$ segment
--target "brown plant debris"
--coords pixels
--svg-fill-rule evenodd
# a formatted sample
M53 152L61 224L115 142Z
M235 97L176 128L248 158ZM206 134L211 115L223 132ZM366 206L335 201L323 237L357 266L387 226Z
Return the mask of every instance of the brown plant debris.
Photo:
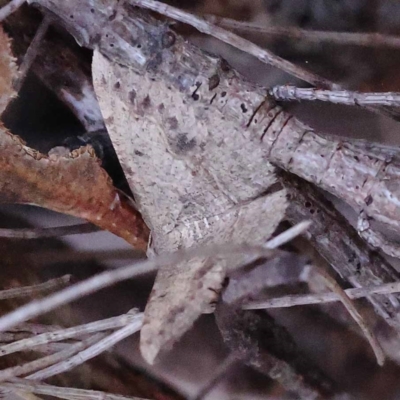
M140 215L127 198L123 197L113 186L110 178L102 168L92 149L87 145L64 156L54 155L47 156L30 148L18 137L11 134L6 128L0 127L0 203L19 203L32 204L85 219L90 222L121 237L138 249L145 250L147 246L148 230Z

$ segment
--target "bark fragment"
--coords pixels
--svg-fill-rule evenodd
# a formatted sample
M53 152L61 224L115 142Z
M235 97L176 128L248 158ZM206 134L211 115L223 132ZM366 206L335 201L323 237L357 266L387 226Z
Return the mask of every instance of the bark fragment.
M230 349L238 354L244 362L281 383L286 390L293 391L302 398L307 399L328 398L335 390L335 385L332 381L301 353L289 333L265 312L243 311L226 304L220 304L216 310L216 320L224 340Z

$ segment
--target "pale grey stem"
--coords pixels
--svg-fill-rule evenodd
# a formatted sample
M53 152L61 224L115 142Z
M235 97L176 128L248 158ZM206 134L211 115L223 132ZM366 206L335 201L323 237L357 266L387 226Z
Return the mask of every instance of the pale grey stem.
M326 272L319 268L318 271L320 275L323 279L327 287L338 295L343 305L360 328L363 333L368 341L376 357L378 365L383 366L385 362L385 355L383 350L380 344L373 331L369 327L361 313L357 308L354 302L348 297L346 293L337 282L337 281Z
M101 229L89 223L83 223L81 224L46 228L20 229L10 229L0 228L0 237L6 238L29 239L33 239L55 237L96 232Z
M10 382L3 382L0 387L9 388L15 390L21 390L31 392L36 394L52 396L64 399L89 400L100 400L98 399L107 400L147 400L141 398L111 394L105 392L88 390L55 386L31 381L26 379L13 378Z
M332 90L340 90L341 86L291 63L287 60L283 59L266 49L261 48L252 42L207 21L194 15L181 10L154 0L129 0L130 3L159 13L176 20L190 25L198 30L253 56L262 62L277 68L314 86L325 88ZM365 107L373 112L388 116L398 121L400 117L395 110L382 108Z
M78 352L82 350L96 342L104 335L102 334L97 334L81 342L73 344L68 348L57 353L41 358L37 360L13 367L8 368L0 371L0 382L19 376L29 374L35 371L40 370L61 361L69 358Z
M243 309L250 310L277 308L284 308L303 305L326 303L340 301L339 295L333 292L326 293L297 295L291 295L259 301L253 301L248 303L243 306ZM394 282L385 284L360 288L356 288L346 289L345 291L349 298L352 299L367 297L376 294L385 294L400 293L400 282Z
M88 360L93 358L112 347L117 343L140 330L143 322L143 313L135 314L135 320L117 331L99 341L95 344L80 352L74 356L28 376L27 379L38 380L44 380L50 377L67 371L77 366L82 364Z
M342 90L326 90L311 88L300 88L288 85L284 85L282 86L276 86L269 90L269 94L276 100L281 101L298 101L302 100L313 101L321 101L330 102L335 104L339 104L355 106L385 106L400 107L400 93L396 92L369 93L365 93Z
M197 256L209 256L217 254L247 254L259 257L271 257L271 250L265 249L261 247L244 245L226 245L224 246L206 246L199 248L176 252L172 254L160 256L150 260L141 261L128 266L104 272L86 280L80 282L56 293L40 300L36 300L9 313L0 318L0 331L4 331L20 323L50 311L62 305L122 281L136 277L156 270L159 266L177 263L190 259Z
M19 74L18 78L14 84L14 87L17 92L20 90L27 74L33 63L37 55L42 41L47 31L50 24L50 16L44 16L44 17L36 32L36 33L25 54L22 62L19 68Z
M19 287L3 290L0 291L0 300L4 300L8 299L28 296L47 291L51 290L58 289L70 283L71 279L71 275L66 275L61 277L49 280L49 281L42 283L30 286Z
M11 0L9 3L0 9L0 22L1 22L6 18L20 7L25 1L26 0Z
M222 364L217 367L217 369L212 372L212 376L208 382L203 386L197 394L189 400L201 400L205 398L212 389L216 387L216 386L226 375L233 365L235 365L238 361L239 355L234 352L231 352L222 363Z
M340 45L350 45L368 47L377 47L400 48L400 38L399 36L376 33L335 32L327 31L322 31L306 30L293 27L288 28L280 27L258 25L251 22L240 21L228 18L225 18L213 15L205 15L204 18L210 22L225 28L243 32L263 34L270 36L275 36L298 40L306 40L311 42L322 43L322 42Z
M377 249L381 249L383 252L392 257L399 258L400 260L400 245L390 241L384 237L381 233L376 231L371 228L368 217L363 210L359 215L357 225L357 229L360 236L364 239L373 247Z
M31 351L44 354L53 354L67 349L71 347L71 343L58 342L56 343L48 343L43 345L35 346L37 347L31 349L27 348L23 350L27 352Z
M120 316L110 318L65 329L50 332L46 332L39 335L17 341L6 345L0 346L0 356L1 356L28 349L32 349L33 347L46 344L50 342L54 342L79 337L83 335L89 334L106 330L110 330L122 327L138 318L134 315L130 314L125 314Z
M0 342L3 343L8 343L14 341L23 339L27 337L27 333L15 333L5 332L1 332L0 335Z
M284 71L298 78L315 86L333 89L339 88L339 86L315 74L305 70L280 57L265 49L263 49L250 41L224 29L212 24L205 20L194 15L168 5L152 0L129 0L129 2L143 8L149 9L176 20L190 25L201 32L214 37L245 52L254 56L264 63L271 65Z
M312 223L312 221L303 221L286 230L277 236L270 240L264 246L269 249L275 249L292 240L296 237L306 232Z
M25 323L9 329L9 332L28 332L33 334L36 335L40 334L54 331L64 329L62 326L54 325L48 325L33 323Z

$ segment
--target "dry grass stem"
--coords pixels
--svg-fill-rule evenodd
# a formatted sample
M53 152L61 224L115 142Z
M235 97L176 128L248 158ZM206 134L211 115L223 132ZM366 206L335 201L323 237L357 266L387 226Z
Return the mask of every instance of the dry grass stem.
M11 0L9 3L0 9L0 22L1 22L6 18L20 7L25 1L26 0Z
M110 394L105 392L88 390L63 387L54 386L23 379L18 379L18 378L8 382L1 383L1 387L16 390L21 390L31 392L40 395L46 395L70 400L100 400L98 399L107 400L146 400L141 398Z
M305 305L326 303L340 301L338 294L333 292L329 292L327 293L296 295L291 295L259 301L252 301L243 306L243 309L251 310L275 308L282 308ZM367 287L346 289L345 291L348 297L351 299L366 297L376 294L388 294L400 292L400 281L391 283Z
M270 65L317 87L332 90L340 90L341 86L327 79L308 71L301 67L297 66L286 60L281 58L270 51L260 47L248 40L194 15L173 7L154 0L129 0L130 3L159 13L168 17L189 25L200 31L255 57L263 63ZM394 109L378 107L364 107L373 112L387 116L396 120L400 120L400 114Z
M400 37L394 35L390 35L377 33L365 33L343 32L321 31L306 30L292 27L286 28L271 26L261 26L250 22L240 21L228 18L225 18L213 15L205 15L204 18L211 23L225 28L242 32L263 34L269 36L280 37L297 40L305 40L318 43L330 43L340 45L388 48L400 48Z
M19 68L19 75L14 85L15 90L18 92L21 88L26 76L34 61L37 55L42 41L48 30L50 23L50 16L44 16L43 20L38 28L34 37L30 45L25 54L22 62Z
M283 70L283 71L315 86L334 89L338 89L338 86L319 76L293 64L290 62L277 56L271 52L256 45L250 41L239 36L231 32L217 26L201 18L171 6L152 0L129 0L131 4L154 11L178 21L189 25L195 28L201 32L216 38L245 52L254 56L262 62Z
M329 275L325 270L318 268L319 274L328 288L333 292L337 294L339 298L343 305L358 325L370 344L379 365L383 367L385 360L385 355L381 346L375 335L366 322L360 311L357 308L354 302L348 297L346 293L337 282L334 278Z
M58 330L64 329L64 327L56 325L47 325L27 322L19 325L15 327L9 329L9 332L27 332L32 334L37 335L44 333L52 332Z
M60 306L115 284L156 270L159 266L174 264L197 257L207 257L226 254L244 254L250 257L271 257L272 251L259 246L244 245L238 245L206 246L185 251L180 251L148 260L140 261L130 265L113 270L106 271L91 278L87 279L40 300L36 300L5 315L0 318L0 331L5 331L21 323L55 309Z
M400 93L394 92L370 93L365 93L342 90L333 91L331 90L324 90L312 88L300 88L288 85L286 85L273 87L268 93L276 100L281 101L298 101L302 100L313 101L321 101L330 102L335 104L339 104L355 106L385 106L400 107Z
M268 241L265 245L266 248L271 249L275 249L287 243L292 240L296 237L306 232L312 223L312 221L303 221L288 229L272 239Z
M126 338L139 331L141 328L143 320L143 312L135 315L135 320L124 327L106 337L70 358L66 359L33 374L28 376L29 379L36 380L44 380L50 377L67 371L93 358L112 347L117 343Z
M45 354L49 355L52 354L62 351L66 350L66 349L71 347L71 343L57 342L55 343L49 343L42 345L37 346L34 348L27 348L22 351L29 352L33 352Z
M43 238L58 237L70 235L91 233L100 231L101 229L98 227L89 223L82 223L78 224L63 226L46 228L20 229L10 229L0 228L0 237L5 238L28 239L36 239Z
M31 349L37 346L59 341L80 337L84 335L107 330L110 330L122 327L138 319L138 316L127 313L122 315L73 327L50 332L46 332L39 335L24 339L8 344L0 346L0 356L2 356L16 352Z
M69 348L42 358L20 365L13 367L8 368L0 371L0 382L16 377L29 374L35 371L37 371L64 360L69 359L75 354L80 351L90 346L94 343L99 341L104 334L97 334L93 336L78 343L71 344Z
M0 291L0 300L4 300L9 299L29 296L51 290L58 289L69 284L71 280L71 275L64 275L64 276L57 278L52 279L43 283L38 284L30 286L20 287L13 288Z

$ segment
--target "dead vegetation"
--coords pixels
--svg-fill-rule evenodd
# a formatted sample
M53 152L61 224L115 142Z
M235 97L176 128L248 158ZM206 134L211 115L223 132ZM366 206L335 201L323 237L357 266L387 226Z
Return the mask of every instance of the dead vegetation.
M0 200L5 206L0 242L2 251L0 339L0 387L5 396L49 396L72 400L103 397L107 399L254 398L398 398L400 299L399 293L400 173L396 131L399 119L398 56L399 38L396 17L400 12L390 1L311 1L270 0L247 2L238 0L160 3L154 0L104 1L31 0L29 5L17 0L1 2L0 69L0 110L3 114L0 136ZM50 100L69 112L52 127L62 133L45 136L46 127L34 133L21 104L40 101L40 92L24 93L36 81L52 96ZM68 220L60 226L32 226L6 204L34 205L87 220L90 224ZM134 247L139 253L96 249L95 231L109 230ZM53 238L72 235L83 237L70 246ZM27 208L26 217L38 215L37 209ZM122 341L127 344L118 351L108 351ZM124 341L139 331L140 341ZM51 118L45 117L42 126L50 126ZM125 260L123 266L116 268L117 258ZM92 252L78 249L87 243ZM114 266L104 266L109 258Z

